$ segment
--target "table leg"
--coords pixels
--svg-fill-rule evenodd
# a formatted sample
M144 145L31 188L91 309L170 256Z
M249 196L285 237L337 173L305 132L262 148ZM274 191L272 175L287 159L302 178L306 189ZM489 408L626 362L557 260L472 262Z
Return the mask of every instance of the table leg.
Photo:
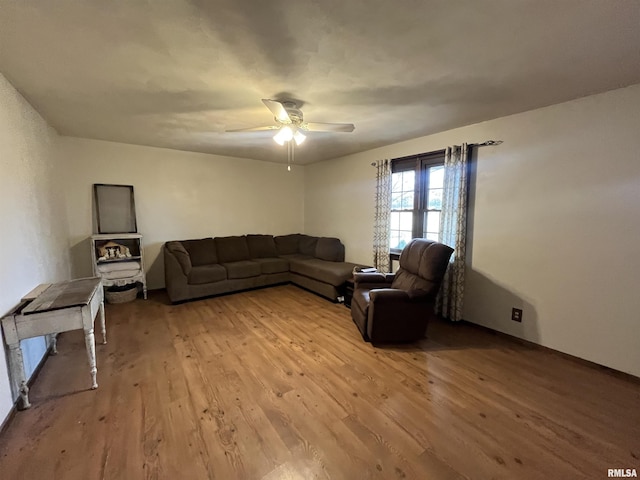
M85 343L87 351L90 369L92 380L92 384L91 388L94 389L98 388L97 379L97 367L96 363L95 340L93 328L83 330L85 333Z
M17 384L18 392L22 401L22 409L27 409L31 407L28 396L29 390L26 379L24 369L23 356L20 343L9 345L10 363L11 373Z
M107 344L106 328L105 315L104 305L104 301L100 303L99 310L100 321L101 327L101 331L103 340L102 344Z

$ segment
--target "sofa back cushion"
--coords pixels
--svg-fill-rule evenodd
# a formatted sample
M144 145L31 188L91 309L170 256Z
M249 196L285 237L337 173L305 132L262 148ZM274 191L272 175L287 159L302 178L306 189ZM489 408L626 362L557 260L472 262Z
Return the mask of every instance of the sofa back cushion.
M274 237L274 241L276 246L278 256L279 255L295 254L299 253L299 246L300 234L290 234L288 235L278 236Z
M306 235L300 235L299 252L304 255L315 256L316 249L316 245L319 237L314 237Z
M314 256L322 260L338 262L343 262L345 255L345 248L338 238L332 238L322 237L317 239L317 242Z
M205 239L189 240L185 240L180 242L184 248L189 254L192 266L208 265L218 263L218 259L217 255L216 246L212 238L203 238Z
M225 263L246 260L250 259L250 255L246 237L244 236L230 236L228 237L216 237L215 240L218 257L220 263Z
M247 235L246 238L251 258L272 258L278 256L273 235Z

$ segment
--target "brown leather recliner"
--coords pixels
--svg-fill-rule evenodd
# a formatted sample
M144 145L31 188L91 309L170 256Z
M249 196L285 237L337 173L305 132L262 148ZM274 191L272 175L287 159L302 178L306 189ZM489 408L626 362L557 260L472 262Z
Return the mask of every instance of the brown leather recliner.
M413 239L402 251L399 261L399 269L395 274L369 273L356 273L354 277L354 291L351 306L351 314L364 339L376 343L397 343L417 341L424 336L428 322L434 314L435 301L451 256L454 250L446 245L426 239Z

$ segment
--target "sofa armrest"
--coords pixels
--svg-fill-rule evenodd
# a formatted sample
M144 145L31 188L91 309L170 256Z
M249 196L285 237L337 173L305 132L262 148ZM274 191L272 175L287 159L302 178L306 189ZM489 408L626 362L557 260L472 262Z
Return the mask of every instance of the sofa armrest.
M179 265L182 272L187 277L191 271L192 267L191 258L189 254L181 243L176 241L172 242L167 242L164 249L165 253L165 257L170 256L174 258Z

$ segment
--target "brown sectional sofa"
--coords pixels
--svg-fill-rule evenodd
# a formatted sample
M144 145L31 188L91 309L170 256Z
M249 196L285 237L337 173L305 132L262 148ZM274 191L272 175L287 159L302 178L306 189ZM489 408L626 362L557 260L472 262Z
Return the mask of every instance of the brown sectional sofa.
M172 302L176 302L259 287L291 282L334 301L342 294L340 290L347 279L351 278L354 267L360 265L344 261L345 251L343 245L338 238L314 237L302 234L292 234L283 236L261 235L249 235L166 242L163 248L166 289Z

